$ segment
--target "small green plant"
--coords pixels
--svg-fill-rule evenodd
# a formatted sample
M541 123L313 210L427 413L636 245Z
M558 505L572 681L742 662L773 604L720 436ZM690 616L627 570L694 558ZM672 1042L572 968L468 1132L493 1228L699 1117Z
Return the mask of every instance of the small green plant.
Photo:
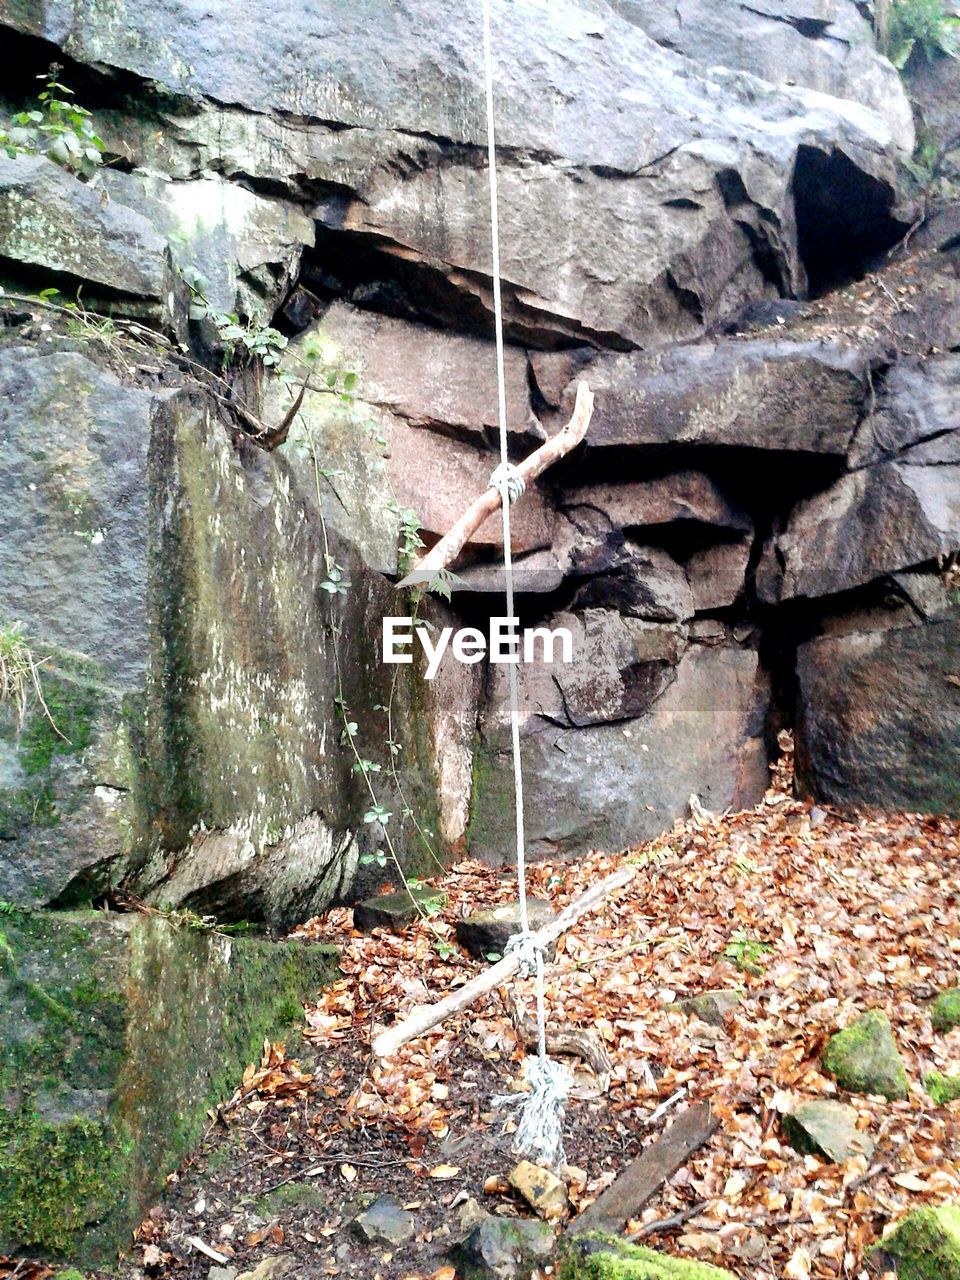
M399 526L398 537L398 560L401 573L405 573L413 566L417 551L423 548L425 544L420 536L420 526L418 516L413 509L402 507L395 499L386 503L386 509L398 519Z
M0 628L0 705L8 705L14 709L18 730L23 727L31 696L35 697L45 716L56 733L63 738L53 719L44 697L39 674L45 659L37 659L22 633L22 625L18 622Z
M724 950L725 957L732 960L738 969L744 972L755 974L763 972L766 955L772 951L771 945L751 937L742 928L733 934Z
M93 127L91 113L73 101L73 92L58 80L61 68L54 63L46 74L36 77L44 83L36 99L36 106L14 114L7 125L0 128L0 146L11 159L22 154L43 154L79 178L90 179L102 164L105 145Z
M895 0L885 8L883 23L878 23L878 33L881 50L899 70L903 70L915 55L932 62L939 56L957 57L958 51L958 36L960 32L960 20L945 11L942 0Z
M198 274L194 272L188 282L191 290L190 319L196 321L208 320L215 326L224 354L224 364L232 363L240 354L248 361L258 359L266 369L278 365L289 340L257 315L243 324L236 313L223 313L213 307L205 294L210 285Z

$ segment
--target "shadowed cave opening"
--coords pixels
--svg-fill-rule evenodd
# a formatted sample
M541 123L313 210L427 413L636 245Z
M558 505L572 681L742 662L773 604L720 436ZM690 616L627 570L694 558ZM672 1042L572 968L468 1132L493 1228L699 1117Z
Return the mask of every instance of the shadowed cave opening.
M894 191L886 181L869 176L836 148L828 153L809 146L800 146L797 153L792 185L795 207L799 256L808 276L808 294L817 297L852 280L858 279L906 233L909 224L898 221L893 212Z

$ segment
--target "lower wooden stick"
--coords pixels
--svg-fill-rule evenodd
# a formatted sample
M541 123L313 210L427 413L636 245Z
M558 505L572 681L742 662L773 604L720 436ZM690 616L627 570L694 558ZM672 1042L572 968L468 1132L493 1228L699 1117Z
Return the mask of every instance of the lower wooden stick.
M372 1052L379 1057L386 1057L404 1044L419 1037L451 1016L471 1006L482 996L501 985L518 970L519 960L516 953L507 955L475 978L433 1005L419 1007L401 1022L385 1030L375 1037L372 1044ZM595 884L560 913L558 917L533 934L536 944L545 947L567 931L582 915L633 880L639 869L636 865L621 869Z

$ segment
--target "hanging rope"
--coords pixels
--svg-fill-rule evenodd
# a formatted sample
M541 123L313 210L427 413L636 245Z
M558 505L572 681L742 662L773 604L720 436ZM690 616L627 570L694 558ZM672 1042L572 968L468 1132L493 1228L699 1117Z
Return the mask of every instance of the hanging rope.
M527 906L524 816L519 721L517 663L507 663L516 820L516 854L520 931L509 940L506 950L520 954L520 977L536 976L537 1057L526 1057L523 1068L531 1091L526 1094L495 1097L495 1104L519 1109L514 1149L552 1167L565 1163L562 1136L564 1105L571 1083L569 1073L547 1056L544 966L544 956L530 931ZM501 495L506 607L507 618L514 618L514 601L510 515L510 506L523 492L523 485L508 457L508 446L499 231L499 204L495 133L494 84L490 0L482 0L483 42L492 259L492 278L497 374L500 462L489 482Z

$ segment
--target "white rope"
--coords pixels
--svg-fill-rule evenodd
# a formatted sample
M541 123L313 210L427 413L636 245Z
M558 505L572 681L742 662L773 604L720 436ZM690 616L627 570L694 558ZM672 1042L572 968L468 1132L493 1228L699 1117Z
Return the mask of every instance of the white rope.
M521 1109L513 1146L520 1153L537 1157L541 1163L555 1167L564 1163L562 1132L564 1104L571 1082L568 1072L548 1058L546 1048L544 957L530 932L527 905L523 789L520 746L517 663L507 663L516 815L516 861L521 930L508 941L508 949L520 952L522 977L536 973L538 1057L525 1059L524 1069L531 1092L496 1098L494 1103ZM489 0L482 0L482 14L492 258L492 279L497 371L500 464L491 477L490 485L500 492L503 526L506 615L514 618L514 600L510 514L510 505L524 489L508 456L508 446L499 231L498 184L496 157L493 54Z

